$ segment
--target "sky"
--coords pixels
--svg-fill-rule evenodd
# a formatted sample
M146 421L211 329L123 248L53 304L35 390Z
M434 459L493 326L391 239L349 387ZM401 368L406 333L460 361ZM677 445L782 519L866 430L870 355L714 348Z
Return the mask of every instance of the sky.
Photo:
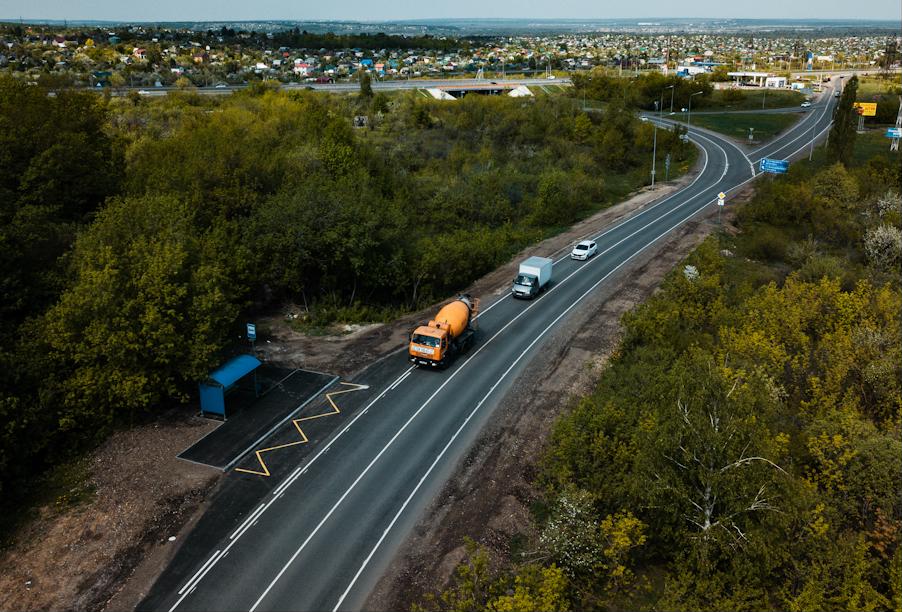
M155 0L149 2L123 0L0 0L0 19L48 19L138 21L183 21L264 20L360 20L364 21L436 18L573 18L580 19L676 17L796 19L814 18L827 19L875 19L902 20L900 0L867 0L863 3L844 0L760 0L739 2L719 0L693 0L689 3L670 0L644 0L640 3L606 0L492 0L456 0L431 3L420 0L345 0L338 2L278 0Z

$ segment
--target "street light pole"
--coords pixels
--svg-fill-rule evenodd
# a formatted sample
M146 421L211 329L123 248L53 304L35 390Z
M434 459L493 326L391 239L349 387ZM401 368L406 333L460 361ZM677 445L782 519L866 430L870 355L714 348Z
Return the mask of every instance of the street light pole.
M689 95L689 101L687 119L687 134L690 127L691 127L691 105L692 99L695 95L699 95L704 92L700 91Z
M653 188L655 183L656 165L656 140L657 124L654 122L653 151L652 163L651 174L651 187Z
M664 88L661 93L659 111L660 111L659 116L663 117L663 98L664 92L668 88L672 90L674 89L674 84ZM672 112L673 98L673 94L672 92L671 105L671 114Z
M765 105L767 90L767 86L765 83L764 92L762 103L762 110L765 109Z
M670 114L673 115L673 105L674 101L675 85L671 85L670 87L671 91Z

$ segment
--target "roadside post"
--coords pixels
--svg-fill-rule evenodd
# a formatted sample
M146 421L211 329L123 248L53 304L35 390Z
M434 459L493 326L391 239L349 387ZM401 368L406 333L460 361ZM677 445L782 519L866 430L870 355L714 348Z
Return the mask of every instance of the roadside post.
M669 171L671 163L671 157L670 153L667 153L665 157L664 164L665 162L665 181L669 181Z
M656 156L657 124L653 122L654 128L654 139L652 160L651 175L651 187L653 188L655 184L656 164Z
M717 201L718 209L718 224L721 225L721 213L725 204L725 199L726 195L723 191L718 194L718 203Z

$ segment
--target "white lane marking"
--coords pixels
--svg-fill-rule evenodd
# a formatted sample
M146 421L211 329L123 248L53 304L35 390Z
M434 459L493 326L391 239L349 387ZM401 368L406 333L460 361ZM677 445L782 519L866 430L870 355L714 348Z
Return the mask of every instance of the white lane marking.
M267 595L326 522L358 484L405 430L446 386L481 352L485 349L508 328L551 293L554 289L563 285L584 268L603 258L597 257L576 269L553 288L535 300L507 323L484 343L431 394L427 399L408 419L367 465L318 523L269 584L250 609L249 612L254 612ZM598 255L604 255L626 241L655 223L668 213L653 220L604 250ZM702 194L696 194L680 205L679 208L698 198ZM698 213L709 202L705 199L705 204L691 214L688 218ZM635 256L635 254L617 266L616 270ZM668 229L665 233L669 233L678 224ZM659 240L659 235L653 242Z
M831 105L829 98L820 115L815 118L813 124L809 125L805 125L804 129L800 130L799 135L770 152L769 155L775 155L779 152L790 146L801 138L805 137L811 129L816 127L819 122L823 119L827 111ZM807 117L814 118L816 114L812 113ZM797 129L802 127L802 121L800 124L796 126ZM791 130L787 136L791 134L793 130ZM772 145L777 143L771 143Z
M405 379L409 377L413 370L409 370L403 374L400 378L396 380L396 382L389 387L389 390L393 390L402 383Z
M387 393L388 388L386 388L366 406L365 410L358 413L344 429L334 438L300 471L296 469L294 473L283 481L277 488L273 498L262 507L257 516L258 519L278 498L281 493L313 464L322 454L328 450L332 443L342 434L375 403ZM203 578L216 564L220 560L226 556L232 547L239 541L241 536L249 530L246 528L226 546L221 556L214 555L208 560L206 569L201 568L192 578L195 582L195 587ZM183 593L190 582L179 591L180 596L168 611L173 612L191 592L193 588ZM401 377L412 370L414 366L410 366Z
M597 281L543 329L509 366L477 404L473 410L462 423L435 458L390 522L333 608L333 612L337 611L384 540L422 485L447 451L469 422L476 414L495 390L514 368L532 348L535 344L545 336L547 332L602 283L630 261L659 240L700 212L714 200L706 201L701 206L644 245ZM754 180L753 176L746 180Z
M794 132L804 124L811 117L815 115L815 113L808 113L806 117L791 128L787 133L782 136L785 138ZM752 151L750 154L754 155L760 151L777 144L772 142L763 145ZM832 103L832 94L826 97L824 104L824 112ZM831 85L826 88L826 89L831 91L835 89L835 86ZM823 111L815 123L823 118L824 113ZM807 126L804 131L808 129Z
M740 147L730 140L726 139L722 139L718 136L717 138L731 147L743 157L749 165L753 176L756 174L753 162ZM713 135L703 128L696 127L690 139L694 136L698 136L707 140L719 148L724 152L726 158L729 159L724 150L716 141L711 138ZM679 124L686 125L671 119L649 117L652 122L661 125L675 125ZM727 161L727 167L729 167L729 162Z
M332 612L337 612L343 602L386 537L418 491L444 455L472 418L503 380L516 365L541 338L564 316L590 293L621 267L645 250L661 238L693 217L710 204L714 200L707 202L698 209L645 245L599 280L576 300L537 336L507 369L484 396L451 437L412 490L363 562L334 607ZM758 177L753 173L751 177L727 191L733 191ZM789 155L795 155L811 143L807 143ZM815 139L825 132L831 125L828 125L818 133Z
M807 123L809 123L811 118L817 114L815 113L807 113L783 135L783 138L788 137L801 128ZM774 146L775 142L769 142L764 144L749 152L749 156L753 156L760 152L773 146ZM801 130L803 133L807 127Z
M281 495L295 481L323 454L328 451L332 444L339 438L364 414L389 391L391 387L387 387L375 398L343 429L301 469L297 469L277 487L270 502L266 503L258 516L262 515ZM441 391L466 364L493 341L498 335L502 333L514 322L526 313L547 295L557 287L562 285L586 266L593 261L597 261L601 257L596 257L574 271L558 284L536 300L511 320L487 341L460 366L436 391L427 401L395 435L389 442L389 444L400 434L407 425L432 399L437 393ZM705 161L702 169L698 176L688 185L684 189L669 196L660 202L634 216L624 220L619 224L607 230L600 235L603 236L620 227L626 223L635 219L686 191L700 179L707 168L709 161L709 157L706 149L702 146L702 150L705 155ZM657 222L668 213L664 213L603 251L598 254L603 255L615 248L631 237ZM270 585L255 605L256 606L268 592L300 551L300 549L292 558ZM393 385L411 373L415 366L411 366L392 383ZM226 556L233 545L240 539L240 536L232 540L226 548L222 558ZM677 205L676 210L703 194L697 194L689 197L686 201ZM190 592L185 594L171 607L169 612L173 612ZM337 504L317 527L316 532L337 506ZM215 561L201 576L201 578L215 565ZM339 504L350 491L350 488L337 503ZM389 446L385 446L377 457L378 458ZM363 475L363 472L352 486L352 489ZM308 538L302 546L306 546L306 542L314 535L315 531ZM717 147L723 152L726 158L726 153L721 147ZM721 176L721 181L725 174L726 170ZM491 306L497 305L500 300Z
M234 539L239 533L243 531L246 526L265 508L265 503L259 507L250 515L247 518L230 537L230 539Z
M607 229L601 233L593 237L591 231L585 235L597 241L625 225L634 221L646 214L656 209L660 206L681 195L692 187L703 176L707 169L709 160L707 151L702 147L700 147L705 156L703 166L697 175L689 184L652 205L642 210L635 214L622 219L616 224ZM509 292L490 305L480 311L477 316L477 319L505 300L512 296ZM569 256L563 256L553 262L557 264L567 259ZM570 247L565 247L551 254L554 255Z
M193 584L198 577L211 562L220 554L221 550L217 550L207 561L178 592L178 594L181 594L187 589Z

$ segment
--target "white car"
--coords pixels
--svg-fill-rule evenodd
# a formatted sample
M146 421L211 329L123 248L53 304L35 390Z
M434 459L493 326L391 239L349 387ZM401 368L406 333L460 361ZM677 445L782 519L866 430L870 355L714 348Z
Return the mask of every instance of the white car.
M571 259L586 260L597 253L597 245L594 241L584 240L575 245L570 255Z
M801 103L801 107L804 108L812 107L811 106L811 102L809 101L805 101Z

